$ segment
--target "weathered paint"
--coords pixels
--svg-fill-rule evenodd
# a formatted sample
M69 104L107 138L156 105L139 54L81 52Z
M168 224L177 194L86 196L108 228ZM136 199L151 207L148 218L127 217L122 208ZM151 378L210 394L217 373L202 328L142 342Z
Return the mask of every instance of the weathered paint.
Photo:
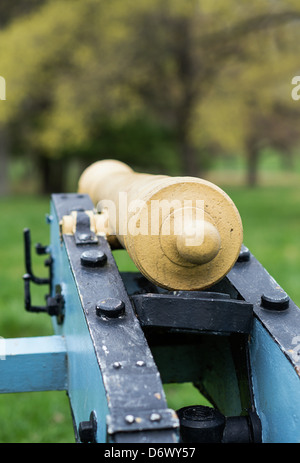
M90 416L91 410L95 412L97 419L97 434L96 438L98 442L106 442L106 422L99 417L105 417L108 413L107 401L101 374L93 345L82 309L82 305L70 266L67 254L65 248L60 242L59 224L55 209L51 206L51 215L53 219L51 223L51 254L54 260L53 273L53 288L57 284L61 284L65 302L65 317L63 325L57 325L53 316L54 330L58 333L63 333L65 337L68 354L68 392L74 420L75 432L81 421L88 421Z
M2 349L2 360L0 360L0 393L27 392L57 390L67 390L67 356L65 340L62 336L55 336L35 337L8 339L2 340L4 349Z
M54 328L65 335L68 352L68 389L76 430L80 421L87 420L92 409L99 419L99 431L97 442L106 442L106 424L109 419L107 431L109 441L123 442L129 432L136 432L133 442L138 442L146 438L151 442L178 442L178 419L173 416L174 412L168 409L159 374L146 340L120 276L108 244L103 236L92 243L85 240L77 243L73 236L64 235L61 241L58 223L63 216L74 208L81 209L92 208L92 203L87 195L52 195L51 252L53 260L53 289L59 283L65 300L65 316L63 325ZM103 318L96 312L96 304L106 298L115 298L124 302L125 312L120 318ZM107 257L105 267L91 268L82 265L82 251L102 249ZM151 421L150 416L154 411L161 415L160 421ZM135 414L134 423L128 423L125 416ZM120 362L121 368L115 368ZM144 366L139 366L141 360ZM85 227L91 226L86 222Z
M250 351L254 397L257 410L259 416L262 424L262 437L264 443L300 443L300 380L293 366L278 345L258 320L255 320L252 337Z

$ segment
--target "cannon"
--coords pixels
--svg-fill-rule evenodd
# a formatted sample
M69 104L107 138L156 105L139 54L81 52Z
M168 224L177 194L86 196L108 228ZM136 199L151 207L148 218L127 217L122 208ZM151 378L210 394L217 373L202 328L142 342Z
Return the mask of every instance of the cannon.
M5 339L0 346L5 361L0 362L0 393L32 391L65 390L68 394L73 420L75 441L112 444L190 445L204 442L235 443L300 442L300 436L300 313L299 309L243 243L242 222L237 208L225 192L212 183L196 178L159 176L135 173L129 166L117 161L105 160L93 164L82 173L77 193L52 195L47 219L50 229L50 244L36 246L37 254L49 256L45 262L49 271L47 279L36 276L32 268L30 230L24 230L25 265L24 284L25 308L28 312L48 314L52 319L54 335L32 338ZM169 409L163 384L192 382L213 406L207 407L194 403L179 410ZM135 271L119 271L116 256L118 249L125 249L135 266ZM33 284L44 285L48 288L44 306L32 305L31 293Z

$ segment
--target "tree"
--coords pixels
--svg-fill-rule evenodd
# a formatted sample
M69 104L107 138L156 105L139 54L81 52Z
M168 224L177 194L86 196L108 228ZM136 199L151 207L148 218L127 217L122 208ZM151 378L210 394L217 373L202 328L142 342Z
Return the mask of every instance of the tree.
M0 28L3 28L13 21L18 17L26 15L30 13L38 8L43 6L46 0L19 0L16 2L0 2Z
M200 2L161 1L157 0L152 11L138 12L135 21L138 25L133 43L138 43L133 49L132 66L136 66L139 70L133 85L147 106L158 117L169 122L173 126L177 136L177 143L182 162L182 170L189 176L201 171L201 159L196 155L217 142L226 151L226 145L209 130L204 130L207 109L216 119L220 100L224 100L224 96L217 91L218 86L224 87L220 82L228 68L234 86L248 72L247 67L255 68L256 80L267 79L268 84L273 76L266 76L266 68L272 59L274 54L272 48L276 47L277 61L280 60L281 76L285 73L288 83L290 66L285 55L288 47L293 47L288 50L296 60L297 52L291 42L291 35L295 33L295 27L285 31L286 40L281 40L281 35L286 24L293 24L300 19L299 6L292 2L277 2L278 8L270 10L270 2L252 2L250 15L248 9L242 6L235 12L236 1L229 1L221 7L214 2ZM260 106L261 88L253 86L247 89L241 86L247 93L238 92L238 106L243 108L245 125L253 112L254 100L258 101L257 110ZM255 157L249 134L241 127L240 134L235 133L236 124L229 129L226 123L227 129L236 134L235 146L241 140L249 155L249 170ZM207 95L215 94L214 104L207 108L208 99ZM225 96L227 119L232 105ZM227 78L227 88L225 95L232 85ZM217 127L212 123L213 131L219 131ZM272 83L277 89L281 82ZM250 102L248 91L253 95ZM261 62L262 54L265 62Z
M14 152L30 153L44 174L43 185L46 190L62 188L66 160L76 155L89 160L98 155L111 157L105 150L115 148L115 156L139 165L149 164L149 139L158 141L151 148L151 164L167 168L171 150L181 159L181 173L196 176L203 168L205 151L209 156L216 148L225 153L231 150L252 153L249 159L256 159L250 141L258 138L247 129L254 126L262 106L265 119L273 114L271 100L285 78L289 83L298 50L291 46L293 35L297 34L294 24L298 21L300 8L295 0L253 0L250 10L246 4L232 0L220 3L207 0L142 0L134 3L130 0L73 0L71 9L69 0L48 0L38 9L9 23L0 34L0 62L8 84L9 104L0 107L0 123L5 124L15 134L12 140ZM140 144L129 142L124 130L135 135L139 133ZM269 65L276 74L267 80L273 85L267 86L264 80ZM132 154L127 150L130 144L133 148ZM280 59L280 72L276 69Z
M14 21L0 36L0 56L3 72L9 85L9 104L0 108L0 121L14 133L12 148L15 153L29 153L39 170L44 192L64 190L67 157L83 156L89 161L102 154L101 149L105 148L105 137L117 135L128 141L128 136L124 138L123 126L128 128L130 133L135 122L136 128L134 148L136 159L150 144L150 152L143 154L144 164L149 163L149 154L157 164L164 164L164 158L154 148L154 143L165 146L164 153L170 158L170 130L156 123L147 113L122 77L127 66L122 42L128 35L128 26L121 16L128 11L120 0L108 3L100 0L74 1L71 9L69 1L63 1L49 1L38 11ZM151 137L151 142L145 143L146 136ZM127 147L120 152L126 155ZM105 152L105 157L111 155ZM144 139L140 135L142 130ZM96 154L97 148L101 152ZM138 137L140 144L136 143Z
M199 107L199 118L203 121L206 138L216 141L225 153L240 153L245 156L247 163L247 183L253 187L257 184L258 165L262 149L266 147L272 147L281 151L285 157L289 157L293 147L299 146L300 138L299 122L300 114L300 108L291 97L291 77L299 72L298 64L296 56L299 52L299 34L298 21L279 25L269 36L259 34L252 37L245 45L243 52L243 59L230 61L227 66L223 68L216 86L204 99ZM262 37L264 42L262 47Z

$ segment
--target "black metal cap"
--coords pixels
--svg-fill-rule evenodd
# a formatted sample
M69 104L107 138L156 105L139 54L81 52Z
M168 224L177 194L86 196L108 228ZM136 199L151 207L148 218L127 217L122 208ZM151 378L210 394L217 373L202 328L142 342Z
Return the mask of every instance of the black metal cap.
M96 414L93 410L90 415L90 420L88 421L83 421L79 423L78 433L79 435L80 441L83 443L92 443L96 442L97 423Z
M104 266L107 261L107 257L105 253L101 251L97 250L91 250L89 251L84 251L81 256L81 264L86 267L91 267L95 268L96 267L100 267Z
M261 306L266 309L270 310L281 311L287 310L289 307L289 303L290 299L288 295L284 292L278 291L278 292L268 295L270 294L263 294L261 298Z
M217 409L199 405L194 406L184 407L177 411L180 422L180 430L182 442L189 443L217 443L221 442L225 424L225 417Z
M125 305L123 301L119 299L115 298L109 298L98 301L96 305L96 312L98 316L104 316L110 318L116 318L124 314L125 310Z

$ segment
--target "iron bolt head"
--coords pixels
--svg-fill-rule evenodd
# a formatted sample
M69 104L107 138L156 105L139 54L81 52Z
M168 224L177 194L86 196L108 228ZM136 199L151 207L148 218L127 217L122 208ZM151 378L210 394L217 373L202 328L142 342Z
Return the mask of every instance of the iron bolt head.
M79 240L83 241L87 241L91 239L91 234L85 233L80 233L78 236Z
M261 306L266 309L270 310L281 311L288 309L289 305L289 301L290 299L288 295L284 292L279 292L278 294L270 295L263 294L261 298Z
M125 310L125 305L123 301L119 299L115 298L108 298L106 299L100 300L96 305L96 314L99 316L104 316L108 318L115 318L119 317L124 314Z
M82 253L81 258L81 264L86 267L90 267L94 268L97 267L101 267L105 265L107 261L107 257L105 253L101 251L97 250L89 250L91 251L86 251Z
M83 421L79 423L78 432L80 440L83 443L92 443L96 442L97 423L96 414L93 410L90 415L90 420L88 421Z
M248 248L243 245L238 258L238 262L245 262L250 260L250 252Z
M152 413L150 416L150 421L155 422L157 422L161 420L161 415L157 413Z
M146 363L144 361L140 360L141 361L137 361L136 364L138 367L142 367L146 365Z
M113 368L115 369L119 369L123 366L122 365L121 363L116 361L116 362L113 363Z
M94 432L93 427L90 421L84 421L80 422L78 431L79 433L80 441L83 443L88 443L93 441L93 436Z
M135 421L135 417L132 415L128 415L125 417L125 421L129 424L133 424Z

